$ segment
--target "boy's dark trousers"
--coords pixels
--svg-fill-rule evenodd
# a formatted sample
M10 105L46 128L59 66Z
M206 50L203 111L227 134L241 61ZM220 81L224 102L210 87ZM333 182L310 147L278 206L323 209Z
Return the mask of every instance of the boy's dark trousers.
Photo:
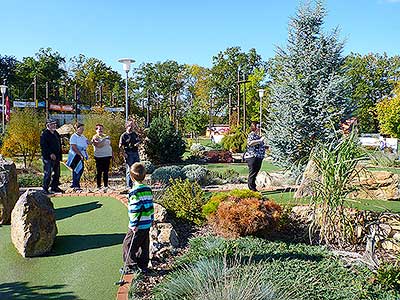
M147 269L149 261L149 243L150 245L149 233L150 229L139 230L135 233L130 228L124 239L123 244L123 261L127 266L131 266L135 264L141 269ZM128 253L131 243L133 237L133 241L130 253Z
M248 166L249 171L248 180L248 185L249 189L253 191L257 191L255 181L256 181L256 177L261 168L263 159L258 157L251 157L253 158L248 158L246 159Z

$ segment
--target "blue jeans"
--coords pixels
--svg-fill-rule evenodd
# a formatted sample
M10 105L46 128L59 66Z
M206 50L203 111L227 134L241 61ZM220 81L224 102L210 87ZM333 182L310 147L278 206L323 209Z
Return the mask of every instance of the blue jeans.
M132 188L133 184L133 183L130 177L130 168L135 162L139 162L140 160L138 152L126 152L127 156L126 160L125 158L126 168L126 184L128 188Z
M72 188L80 188L80 180L82 176L84 169L84 162L82 159L82 168L79 173L72 171Z
M43 183L43 190L48 191L50 185L52 189L58 188L58 187L60 183L59 181L60 177L60 161L58 160L48 160L42 159L43 161L44 174ZM54 171L53 177L51 179L51 176Z

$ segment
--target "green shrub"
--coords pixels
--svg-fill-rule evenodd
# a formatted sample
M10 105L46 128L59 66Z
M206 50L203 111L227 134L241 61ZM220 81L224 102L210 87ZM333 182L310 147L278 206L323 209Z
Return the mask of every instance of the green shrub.
M206 184L208 180L208 176L209 172L208 169L202 166L194 164L191 165L183 166L182 170L184 173L186 178L190 181L199 183L200 185L204 185Z
M204 259L197 262L193 265L186 265L176 272L166 278L166 280L157 287L154 293L155 299L172 300L180 299L193 300L201 299L208 300L213 300L217 299L224 300L232 299L249 300L259 299L260 300L277 300L285 298L275 293L270 282L264 280L265 274L265 270L261 265L251 264L243 265L237 260L228 260L218 257L213 259Z
M36 109L30 108L25 108L23 109L15 109L6 129L6 133L2 141L1 154L6 157L11 157L19 155L22 155L25 169L30 165L40 151L40 136L45 126L44 122L45 118L43 114L39 113Z
M147 174L151 174L155 171L156 167L154 165L151 161L141 161L141 163L143 163L145 167L146 171Z
M388 289L392 289L400 291L400 266L396 265L397 264L384 263L378 268L376 276L377 281L385 288Z
M239 128L237 126L229 135L225 135L221 142L222 146L225 150L229 150L235 153L238 152L244 152L246 151L247 143L247 134Z
M179 178L184 179L185 175L181 167L177 166L164 166L166 167L161 167L156 169L151 175L151 181L153 184L156 183L160 183L164 185L168 185L170 183L170 179L177 179Z
M221 202L221 200L219 199L215 199L211 198L202 208L203 215L206 217L207 217L211 214L215 213L217 211L218 207Z
M194 157L202 157L203 151L207 150L206 149L204 146L199 143L195 143L190 146L190 154Z
M155 118L151 123L148 132L144 147L145 147L145 151L150 160L156 163L172 163L181 161L182 156L185 151L185 143L180 132L177 130L175 128L168 118Z
M201 188L199 184L195 182L191 182L188 180L177 179L175 180L171 180L171 185L167 189L163 195L161 199L161 204L169 211L176 215L176 217L184 219L194 223L198 225L202 225L205 220L202 214L202 210L201 209L204 203L204 193Z
M17 176L17 180L19 187L38 187L42 186L43 181L43 177L42 175L34 174L30 173L32 174L20 174Z

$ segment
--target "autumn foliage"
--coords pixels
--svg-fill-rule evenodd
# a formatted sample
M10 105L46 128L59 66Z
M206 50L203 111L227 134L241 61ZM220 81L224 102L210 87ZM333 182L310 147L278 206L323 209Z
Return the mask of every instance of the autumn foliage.
M283 209L277 204L270 200L264 200L257 197L250 197L240 198L232 195L220 202L216 211L208 216L209 223L215 231L222 236L235 238L241 236L254 235L263 231L274 229L278 224Z

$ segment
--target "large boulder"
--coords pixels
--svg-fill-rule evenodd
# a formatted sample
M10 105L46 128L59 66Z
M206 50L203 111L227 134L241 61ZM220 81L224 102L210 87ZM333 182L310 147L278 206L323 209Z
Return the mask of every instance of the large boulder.
M17 179L16 167L13 161L5 161L1 155L0 158L0 224L10 224L11 217L11 213L18 199L19 195L19 189Z
M358 176L357 176L352 184L358 188L356 190L349 194L348 198L370 199L393 200L400 200L400 193L399 189L400 181L400 175L385 171L376 171L372 172L365 170L360 172Z
M54 242L57 233L56 218L53 204L48 196L40 191L27 190L18 200L12 212L11 221L11 238L14 245L20 254L24 257L32 257L42 255L50 251Z
M293 179L290 178L289 174L282 172L268 172L270 173L263 171L259 172L256 178L256 186L259 188L269 188L273 189L280 188L284 188L293 187L295 183Z
M315 182L319 181L320 177L317 171L316 166L313 160L309 160L306 167L301 179L300 184L295 194L294 193L294 198L298 199L307 197L312 196L313 192L313 188L312 187Z

